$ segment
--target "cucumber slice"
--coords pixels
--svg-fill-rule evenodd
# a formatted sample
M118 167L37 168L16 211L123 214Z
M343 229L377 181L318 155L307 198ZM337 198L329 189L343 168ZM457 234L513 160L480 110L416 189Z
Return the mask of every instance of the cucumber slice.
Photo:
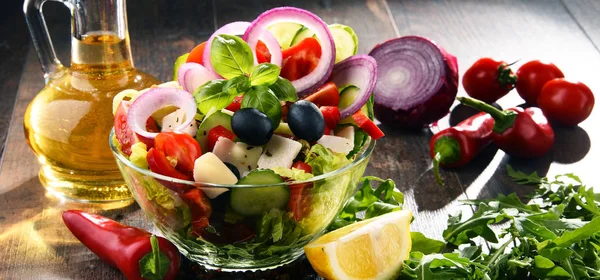
M304 39L310 37L312 37L316 34L309 29L305 27L302 27L301 29L297 31L291 43L291 46L293 46L297 44Z
M359 88L353 85L350 85L345 87L341 90L339 103L338 106L340 110L346 108L352 104L356 98L357 94L358 94ZM341 124L354 124L354 121L352 120L352 116L350 116L338 122ZM364 112L369 116L368 107L366 104L360 109Z
M274 208L278 209L282 209L287 205L290 195L289 189L285 186L271 186L267 187L256 187L234 188L231 190L230 203L231 208L237 212L245 216L257 216ZM266 184L274 184L283 182L280 176L271 170L265 169L253 171L238 181L237 185Z
M189 55L189 52L178 57L174 64L173 71L173 81L178 81L178 73L180 66L187 62L186 61Z
M339 24L333 24L328 26L333 38L335 44L336 54L335 64L347 58L356 54L358 50L358 39L356 34L353 29L347 26Z
M200 125L196 135L196 139L200 145L202 152L207 152L207 147L208 133L211 129L220 125L226 128L232 132L231 123L231 116L225 113L218 111L216 111L205 118Z
M298 31L304 27L301 24L288 22L284 22L280 23L274 24L267 28L267 30L272 33L280 45L283 50L290 47L295 36Z

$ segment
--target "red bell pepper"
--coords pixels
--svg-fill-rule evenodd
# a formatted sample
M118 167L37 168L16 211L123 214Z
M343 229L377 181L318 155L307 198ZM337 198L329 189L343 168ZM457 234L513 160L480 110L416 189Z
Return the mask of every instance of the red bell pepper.
M375 124L362 110L359 110L351 116L354 122L370 136L373 140L377 140L385 135Z
M337 86L332 82L328 82L316 90L316 91L303 99L313 103L318 106L338 106L340 97L339 96L339 92Z
M443 130L435 134L430 141L430 151L434 164L434 173L439 184L443 185L439 172L439 166L448 167L458 167L463 166L470 162L484 147L491 143L492 139L492 131L494 124L494 120L488 113L481 112L461 122L457 125Z
M220 125L217 126L209 130L208 134L207 139L208 150L211 151L213 150L216 143L220 137L224 137L234 141L235 137L235 134L226 128Z
M326 125L328 128L335 129L340 120L340 115L339 108L336 106L321 106L319 109L323 115Z
M196 188L190 188L180 195L180 198L187 204L190 209L192 221L191 222L193 230L192 234L200 237L209 225L209 219L212 213L212 206L209 199L205 195L202 191Z
M235 96L231 104L230 104L224 109L234 112L238 111L241 107L241 103L243 99L243 95Z
M77 210L67 210L62 215L63 221L73 235L101 259L107 263L118 268L128 280L139 279L175 279L179 271L180 261L180 253L174 245L164 238L155 236L144 230L124 225L105 217Z
M474 99L462 97L456 98L463 104L488 113L494 118L495 122L492 135L493 142L502 150L511 156L517 157L528 158L540 157L550 151L554 142L555 136L553 131L548 121L539 108L533 107L525 109L517 107L501 111L486 103Z

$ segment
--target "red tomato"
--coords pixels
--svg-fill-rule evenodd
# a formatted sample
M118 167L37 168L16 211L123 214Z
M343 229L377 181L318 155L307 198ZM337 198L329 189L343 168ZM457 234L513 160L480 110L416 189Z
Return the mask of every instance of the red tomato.
M128 101L121 101L118 107L114 117L114 131L115 135L121 146L121 151L129 156L131 153L131 146L136 143L141 141L145 143L148 148L153 146L154 140L150 139L140 136L134 132L130 127L127 122L127 116L128 110L132 103ZM147 131L154 132L159 131L155 121L150 117L146 123L146 127Z
M234 140L235 136L235 134L224 127L220 125L217 126L209 130L208 134L207 139L208 150L211 151L213 150L216 143L220 137L224 137L230 139L230 140Z
M572 82L562 78L558 78L547 82L542 89L537 101L545 116L564 125L576 125L588 118L592 111L595 101L592 91L584 84L580 82Z
M516 89L519 95L529 104L536 105L537 101L542 89L546 83L556 78L562 78L565 76L558 67L551 63L541 62L543 61L535 60L526 63L519 68L516 74L518 78Z
M268 49L265 44L261 41L259 40L256 47L256 55L258 63L270 62L271 60L271 55Z
M301 78L312 72L316 68L321 56L321 47L317 39L312 37L308 37L296 45L282 51L283 63L280 76L289 80L293 81Z
M296 161L292 166L292 168L294 168L302 170L307 173L312 173L312 169L310 165L302 161Z
M362 129L374 140L376 140L384 136L385 134L376 126L374 122L370 120L368 116L361 110L360 110L355 113L352 116L353 121Z
M304 99L313 103L319 107L322 106L338 106L339 100L339 92L334 82L328 82L322 86L315 92L305 98Z
M333 129L336 127L340 120L340 115L339 108L336 106L321 106L319 109L323 115L326 125L328 128Z
M155 138L155 147L150 151L155 150L152 154L149 152L147 158L150 169L154 172L165 175L181 179L181 175L189 180L193 179L193 174L194 162L201 154L201 150L197 141L191 136L185 133L169 132L160 132Z
M469 96L487 103L492 103L504 96L511 90L514 88L518 78L515 76L507 63L503 61L498 61L491 58L481 58L474 63L465 73L462 80L464 89Z
M207 42L203 42L192 49L192 50L189 54L188 59L187 57L186 62L194 62L202 65L203 63L203 55L206 43Z
M232 103L228 105L225 109L229 110L233 112L234 112L238 111L241 107L241 103L243 99L243 95L238 95L240 96L236 96L233 100Z

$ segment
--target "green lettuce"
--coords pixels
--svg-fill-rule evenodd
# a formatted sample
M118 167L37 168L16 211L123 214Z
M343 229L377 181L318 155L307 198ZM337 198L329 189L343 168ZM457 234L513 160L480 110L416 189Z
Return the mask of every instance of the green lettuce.
M314 175L310 173L306 173L304 170L293 168L273 167L275 168L271 168L275 173L283 177L286 177L291 179L294 181L304 181L314 177Z
M316 144L310 149L306 158L305 162L311 166L314 175L320 175L337 170L349 164L350 160L346 158L346 154L336 153L331 151L320 144Z

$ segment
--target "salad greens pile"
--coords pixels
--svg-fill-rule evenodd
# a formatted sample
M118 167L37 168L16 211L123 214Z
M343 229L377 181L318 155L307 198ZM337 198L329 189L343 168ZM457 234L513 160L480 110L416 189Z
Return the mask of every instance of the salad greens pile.
M576 175L570 174L559 175L552 179L541 177L536 173L528 174L516 171L507 166L508 174L517 184L535 184L540 186L530 197L528 203L523 202L513 193L507 196L500 194L496 199L484 200L466 200L465 204L476 205L477 209L473 216L465 220L460 213L449 217L448 227L443 233L445 242L429 239L419 233L413 233L413 248L409 259L405 261L400 279L595 279L600 277L600 194L594 193L592 188L586 187Z

